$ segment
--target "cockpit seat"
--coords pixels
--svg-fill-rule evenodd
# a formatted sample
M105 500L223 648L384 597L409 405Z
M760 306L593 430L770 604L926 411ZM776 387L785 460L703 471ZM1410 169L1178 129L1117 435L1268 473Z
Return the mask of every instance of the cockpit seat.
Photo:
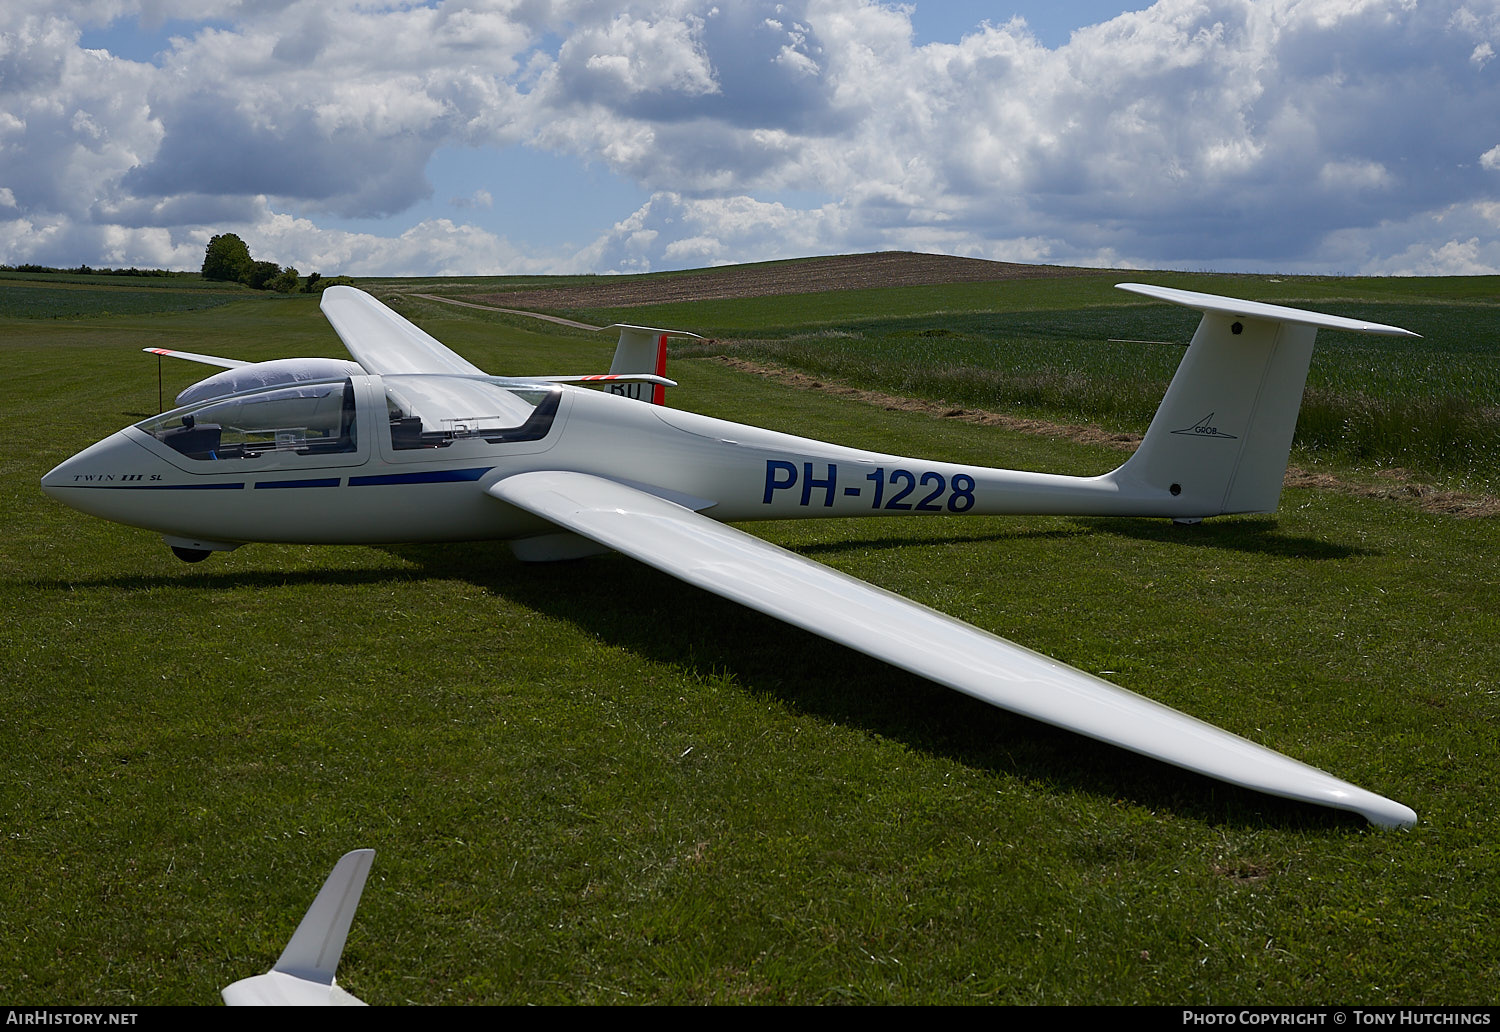
M221 443L222 428L220 424L206 423L190 423L185 425L167 430L160 435L160 439L170 447L188 457L196 459L215 459Z
M419 417L397 417L390 420L390 429L393 449L399 450L418 449L429 445L423 438L423 420Z

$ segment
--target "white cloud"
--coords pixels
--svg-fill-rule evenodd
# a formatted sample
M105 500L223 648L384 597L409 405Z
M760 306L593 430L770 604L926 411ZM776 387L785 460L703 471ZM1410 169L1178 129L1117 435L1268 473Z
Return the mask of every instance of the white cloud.
M596 100L607 95L613 104L627 103L648 94L647 101L669 97L697 97L719 92L709 56L702 46L704 19L693 14L636 17L631 11L618 13L606 24L583 24L560 46L557 58L558 77L555 86L563 94Z
M1494 247L1482 247L1479 238L1472 237L1465 240L1452 240L1439 244L1423 243L1414 245L1402 253L1384 260L1385 267L1393 271L1388 274L1399 275L1450 276L1494 274L1498 256Z
M453 207L461 209L482 209L487 210L493 208L493 196L489 191L481 188L475 191L471 195L451 198L450 202Z
M859 0L790 0L721 5L695 0L637 1L286 0L272 5L180 0L94 0L60 7L50 0L8 0L0 17L0 209L0 260L197 264L209 233L232 229L279 262L329 271L600 271L655 268L890 247L1058 262L1270 268L1286 271L1496 268L1496 226L1476 214L1497 200L1500 124L1491 79L1500 18L1493 2L1378 0L1166 0L1074 34L1068 45L1049 51L1019 21L985 26L956 42L913 47L910 19L901 7ZM652 194L644 208L617 213L583 250L522 255L495 232L457 221L486 218L494 200L480 190L445 200L451 219L433 216L429 165L442 149L520 145L575 155ZM123 18L158 26L168 19L200 19L148 65L79 47L80 32ZM324 229L326 215L387 220L382 235Z
M1492 275L1500 272L1500 202L1486 201L1454 205L1402 219L1385 220L1374 226L1333 231L1324 238L1314 259L1325 269L1356 271L1372 275ZM1297 267L1286 271L1305 271Z
M282 264L293 264L305 272L348 272L363 275L490 275L544 271L540 260L522 254L499 237L471 226L459 225L445 219L425 220L394 237L323 230L308 220L275 214L251 228L246 238L258 241L254 253Z
M1381 190L1391 185L1393 178L1384 166L1375 162L1349 161L1336 161L1325 164L1319 172L1320 184L1334 190Z

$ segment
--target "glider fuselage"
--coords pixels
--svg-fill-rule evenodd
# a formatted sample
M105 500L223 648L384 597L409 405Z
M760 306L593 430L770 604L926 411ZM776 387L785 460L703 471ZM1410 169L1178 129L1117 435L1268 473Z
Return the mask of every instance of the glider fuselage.
M547 388L545 425L519 441L485 428L402 446L400 420L390 420L381 376L354 376L341 386L354 394L355 409L343 447L323 447L300 427L269 427L260 446L195 450L173 445L183 409L120 431L56 467L41 482L45 492L81 511L176 538L216 542L367 543L525 538L556 530L534 516L495 502L483 489L507 476L539 469L580 471L639 486L721 521L925 514L1124 513L1146 509L1157 515L1194 515L1165 491L1132 493L1108 476L1084 478L977 467L854 449L564 385Z

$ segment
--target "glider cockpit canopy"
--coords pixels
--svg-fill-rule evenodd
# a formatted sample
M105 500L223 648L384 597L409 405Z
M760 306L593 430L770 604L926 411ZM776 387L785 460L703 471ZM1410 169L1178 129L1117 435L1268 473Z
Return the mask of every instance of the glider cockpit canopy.
M561 392L557 387L535 384L509 384L495 378L430 375L390 375L382 378L393 450L445 447L460 439L481 439L492 444L537 440L546 436L555 418Z
M356 392L351 378L261 388L219 397L168 412L135 425L189 459L212 461L255 459L277 452L302 454L351 452L357 449L356 420Z
M359 450L358 411L360 393L353 377L266 387L214 398L142 421L135 426L190 460L219 461L350 453ZM389 430L388 446L394 450L446 447L459 440L480 440L492 444L543 439L550 430L558 412L560 388L543 384L518 384L497 378L435 375L393 375L369 378L383 394L383 411L376 422Z

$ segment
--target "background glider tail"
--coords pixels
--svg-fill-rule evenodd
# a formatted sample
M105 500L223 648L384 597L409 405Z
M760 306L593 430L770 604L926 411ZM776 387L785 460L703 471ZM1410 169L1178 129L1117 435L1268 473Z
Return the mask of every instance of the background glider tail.
M308 1005L364 1005L359 1000L335 985L335 974L374 855L372 848L348 852L339 860L270 972L238 981L220 991L227 1006Z
M1202 311L1203 317L1137 452L1110 476L1128 491L1164 491L1190 504L1191 516L1273 511L1277 508L1317 330L1325 328L1398 336L1418 336L1395 327L1189 291L1138 284L1119 284L1119 288Z
M604 330L619 330L619 339L609 372L613 374L650 374L656 377L665 378L668 339L674 336L698 339L698 335L687 332L622 324L613 324ZM665 382L625 382L611 389L616 393L662 406L665 402Z

